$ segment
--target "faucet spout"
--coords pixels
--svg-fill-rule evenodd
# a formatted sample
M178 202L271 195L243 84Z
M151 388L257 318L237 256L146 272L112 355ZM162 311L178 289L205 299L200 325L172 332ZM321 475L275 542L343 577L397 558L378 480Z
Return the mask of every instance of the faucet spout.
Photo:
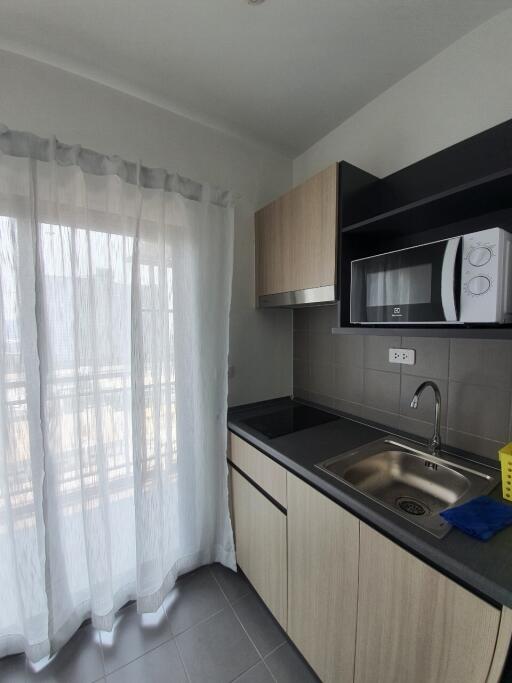
M419 385L411 400L410 407L417 410L420 396L427 387L429 387L433 389L435 401L435 410L434 433L429 443L429 447L433 455L438 454L441 449L441 438L440 434L441 426L441 396L439 388L436 383L429 380Z

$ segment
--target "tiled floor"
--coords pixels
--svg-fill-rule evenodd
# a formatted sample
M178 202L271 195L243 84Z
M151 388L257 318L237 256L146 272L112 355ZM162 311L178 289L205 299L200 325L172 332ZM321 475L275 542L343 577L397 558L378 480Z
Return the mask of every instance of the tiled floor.
M265 606L242 575L233 573L219 565L211 565L181 578L157 614L138 617L134 604L121 611L113 633L94 631L91 626L84 626L49 664L37 672L19 656L0 660L0 683L167 683L227 683L233 681L241 683L313 683L318 680L298 653Z

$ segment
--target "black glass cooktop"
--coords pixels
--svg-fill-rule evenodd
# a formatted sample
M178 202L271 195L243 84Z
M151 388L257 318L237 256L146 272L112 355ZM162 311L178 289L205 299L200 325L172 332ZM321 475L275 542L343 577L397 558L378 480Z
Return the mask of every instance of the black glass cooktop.
M339 419L337 416L312 407L300 405L296 405L288 408L250 418L244 421L247 426L261 433L268 438L272 439L278 437Z

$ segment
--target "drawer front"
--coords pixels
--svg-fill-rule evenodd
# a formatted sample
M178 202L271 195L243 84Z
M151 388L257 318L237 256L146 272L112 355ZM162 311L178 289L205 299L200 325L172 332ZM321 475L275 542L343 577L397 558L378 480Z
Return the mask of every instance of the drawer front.
M286 509L287 505L286 486L286 470L275 462L239 437L230 433L230 458L232 463L243 472L272 498Z
M287 624L287 568L286 545L286 515L282 512L237 471L231 468L231 485L237 562L249 580L282 627L286 630Z

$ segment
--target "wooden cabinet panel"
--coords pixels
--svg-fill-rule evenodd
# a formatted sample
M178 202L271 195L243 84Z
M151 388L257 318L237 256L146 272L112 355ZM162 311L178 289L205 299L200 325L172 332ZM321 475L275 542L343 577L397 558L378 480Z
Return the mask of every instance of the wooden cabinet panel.
M505 678L501 679L508 653L512 640L512 609L504 607L502 609L499 630L491 668L487 679L487 683L506 683Z
M358 576L359 520L305 483L288 473L288 634L324 683L337 683L353 680L356 628Z
M257 295L273 294L335 284L337 216L337 180L338 168L335 164L295 188L256 213L255 218L256 240L256 287Z
M239 473L231 467L231 486L233 501L235 537L237 560L239 565L277 620L286 631L287 624L287 569L286 546L286 516Z
M286 508L287 504L286 499L286 470L239 437L231 433L230 436L230 457L231 461L282 506Z
M335 284L337 197L337 165L333 165L315 176L293 190L292 209L291 261L293 268L291 275L292 290L297 290Z
M480 599L361 522L360 541L360 562L355 683L465 683L485 683L490 669L500 623L500 611Z

